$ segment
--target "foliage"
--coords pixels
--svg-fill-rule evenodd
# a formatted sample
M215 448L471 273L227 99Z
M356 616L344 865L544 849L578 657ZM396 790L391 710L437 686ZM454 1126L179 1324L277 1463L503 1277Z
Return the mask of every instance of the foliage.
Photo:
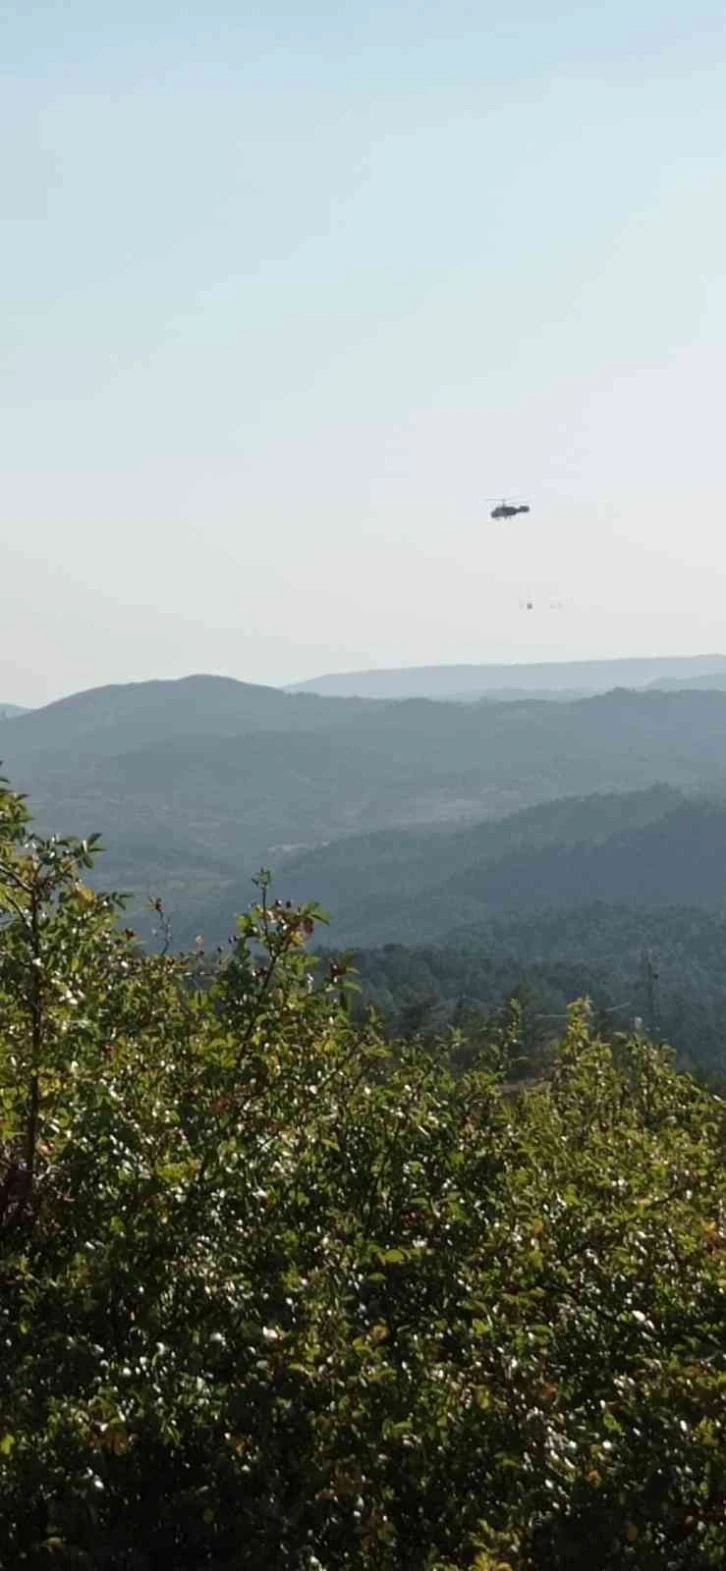
M144 953L122 923L119 897L94 894L84 882L94 845L33 837L22 800L3 789L0 803L0 1566L255 1571L553 1571L557 1567L690 1571L723 1564L726 1551L724 1108L641 1036L600 1039L584 1004L574 1008L549 1081L513 1098L506 1083L511 1021L482 1066L454 1078L435 1056L413 1049L390 1052L371 1021L356 1023L339 963L313 987L307 945L320 914L313 907L275 902L261 874L258 900L211 976L200 958Z

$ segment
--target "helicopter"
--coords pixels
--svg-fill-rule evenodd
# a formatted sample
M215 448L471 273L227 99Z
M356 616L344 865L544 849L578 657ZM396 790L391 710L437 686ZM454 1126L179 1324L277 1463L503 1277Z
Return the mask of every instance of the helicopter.
M520 514L530 513L530 504L522 502L518 499L503 499L499 501L495 498L489 498L488 501L497 501L497 505L493 509L490 515L493 520L508 520Z

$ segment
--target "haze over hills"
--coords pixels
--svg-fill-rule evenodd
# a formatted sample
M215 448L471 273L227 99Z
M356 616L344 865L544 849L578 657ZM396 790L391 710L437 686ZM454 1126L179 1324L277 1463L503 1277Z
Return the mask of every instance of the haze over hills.
M677 1047L682 1062L723 1070L723 1023L726 1016L726 793L718 801L664 786L641 792L563 799L462 829L431 828L347 837L282 862L276 887L286 897L318 900L333 920L323 946L337 950L353 948L360 987L359 1007L374 1004L395 1034L423 1030L438 1034L455 1025L476 1034L477 1022L515 996L525 1008L527 1050L543 1050L574 997L590 996L608 1028L642 1017ZM212 942L229 932L231 910L243 908L247 893L241 880L199 912L199 928Z
M499 917L598 902L651 906L677 904L726 909L726 782L723 800L710 800L661 787L642 792L563 799L465 829L353 836L288 859L280 870L280 882L291 899L316 899L331 916L333 941L357 947L393 943L471 943L472 935ZM217 935L223 928L222 910L209 909L205 926Z
M325 696L389 699L419 697L464 701L487 696L504 698L508 695L525 698L536 695L554 697L564 691L570 696L587 696L617 687L640 688L658 681L684 680L726 673L726 655L713 654L703 656L644 658L504 665L455 665L373 670L350 673L332 673L289 686L287 691L315 693Z
M78 755L79 750L97 756L114 756L140 746L181 738L188 739L240 735L252 730L296 731L317 728L323 719L326 727L353 720L364 704L319 699L314 695L291 696L274 687L245 683L228 678L201 674L170 681L156 680L88 689L35 709L15 712L21 724L13 734L13 744L21 757Z
M726 672L717 670L712 672L684 677L667 677L661 678L649 684L646 690L657 689L664 691L683 691L690 690L711 691L716 690L721 691L726 690Z
M147 895L162 895L177 944L222 942L252 895L251 877L261 865L272 867L282 897L319 900L333 918L328 943L357 948L365 993L408 1027L431 994L441 1023L466 997L489 1009L517 979L543 1012L562 1010L571 996L591 990L605 1008L634 996L643 1010L642 946L656 939L668 955L669 1001L663 1017L681 1047L701 1061L721 1062L720 1033L726 998L720 942L726 907L726 672L654 677L652 686L574 699L561 690L555 704L542 697L473 702L329 697L246 684L209 676L98 688L0 721L1 771L28 793L40 827L82 834L100 830L107 849L94 877L97 884L136 892L130 919L148 937Z
M163 895L184 935L197 931L201 913L216 909L220 928L249 897L249 875L262 864L278 869L283 883L289 857L349 837L394 830L406 859L410 830L419 831L421 864L431 873L441 833L568 797L642 791L661 785L718 796L726 779L726 692L615 691L583 701L457 704L419 699L384 701L319 697L202 676L175 682L155 682L95 689L0 723L0 760L13 783L29 793L40 823L64 833L101 831L109 850L98 877L118 887ZM358 868L347 904L361 898L375 860L351 847ZM413 873L409 858L394 893L405 900ZM623 828L632 807L617 804L608 810ZM389 868L396 865L398 852L392 842L384 849ZM569 807L558 820L566 832Z

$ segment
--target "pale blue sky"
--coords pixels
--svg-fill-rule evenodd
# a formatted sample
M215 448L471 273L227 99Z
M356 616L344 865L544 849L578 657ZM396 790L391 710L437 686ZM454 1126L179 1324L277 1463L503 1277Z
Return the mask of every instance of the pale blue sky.
M4 514L0 545L0 699L33 702L93 683L210 670L272 683L356 666L726 650L726 462L723 437L726 334L726 16L721 0L623 0L577 5L558 0L445 0L369 5L115 0L0 3L1 277L7 310L0 336ZM509 529L489 523L485 497L510 490L531 495L533 514Z

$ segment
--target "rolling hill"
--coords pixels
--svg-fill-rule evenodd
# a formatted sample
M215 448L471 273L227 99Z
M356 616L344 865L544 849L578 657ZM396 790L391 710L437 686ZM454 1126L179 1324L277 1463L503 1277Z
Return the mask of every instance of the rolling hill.
M425 697L442 700L471 701L487 696L503 700L538 696L547 698L591 696L615 687L640 688L661 681L690 681L726 672L726 656L714 654L694 657L640 658L530 664L438 666L375 670L329 674L290 686L287 691L313 693L326 696L390 699Z
M690 798L665 787L637 793L562 800L456 832L382 834L348 838L290 859L281 867L279 881L286 897L316 899L331 916L333 941L345 946L439 943L468 944L494 920L547 911L551 914L594 903L653 908L675 904L726 910L726 802ZM216 934L222 929L222 910L219 904L206 913L205 928ZM236 904L243 905L241 884Z
M240 736L256 730L302 731L352 722L365 707L365 703L322 700L313 695L291 696L276 688L244 683L218 676L194 675L175 681L152 681L92 688L14 717L22 721L12 734L15 755L24 760L39 758L60 760L77 758L80 754L99 759L179 739L190 742L213 738ZM0 727L0 746L4 734Z
M101 829L110 851L99 874L108 884L164 895L187 934L216 904L220 926L249 895L249 874L262 863L283 870L289 858L346 838L395 831L380 853L394 869L400 840L408 871L396 873L396 898L408 896L410 833L420 833L418 856L424 869L440 865L440 835L563 798L647 791L658 785L719 796L726 778L726 692L635 692L620 690L578 701L456 704L413 699L396 702L294 695L210 676L92 690L0 723L0 758L13 783L30 794L40 824L78 834ZM370 846L350 852L359 870L347 888L359 906L378 850ZM520 830L493 830L485 824L481 833L498 839Z

